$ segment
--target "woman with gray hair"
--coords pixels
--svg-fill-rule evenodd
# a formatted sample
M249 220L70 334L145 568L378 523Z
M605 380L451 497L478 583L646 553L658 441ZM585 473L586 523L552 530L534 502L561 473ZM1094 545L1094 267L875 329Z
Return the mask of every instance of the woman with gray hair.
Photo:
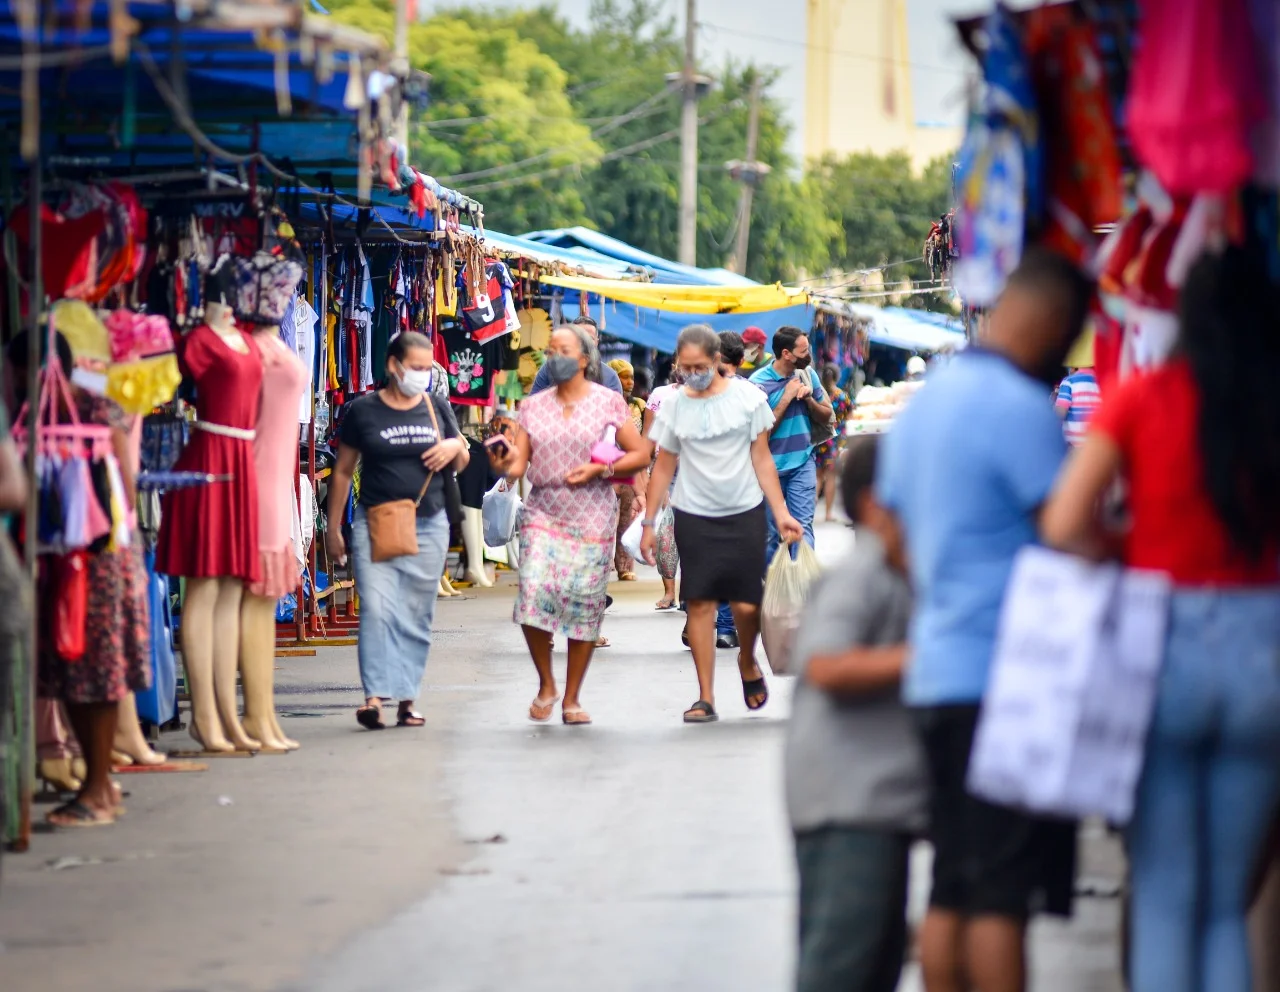
M568 637L568 666L562 709L564 724L585 725L592 721L580 703L580 690L598 638L613 557L618 508L613 479L630 477L647 466L649 453L620 394L587 379L599 366L599 352L586 329L572 325L559 328L551 335L545 367L555 387L528 397L519 408L519 428L511 446L489 447L492 468L514 480L525 476L532 487L521 519L519 589L513 619L520 624L539 677L539 692L528 709L531 720L548 721L559 697L552 667L552 638L556 632Z
M747 709L758 710L768 701L768 687L755 659L767 535L765 509L767 501L782 537L789 542L803 538L802 526L788 512L768 443L775 418L762 391L745 380L724 377L720 371L720 338L707 325L692 325L682 330L677 342L677 363L684 385L662 402L649 433L660 451L650 477L647 506L658 507L675 477L670 499L675 519L675 536L682 568L681 593L687 602L689 643L693 652L700 697L684 714L685 723L706 723L719 719L714 705L715 619L719 602L729 602L739 634L739 670ZM645 519L642 551L646 561L653 565L657 543L654 518Z

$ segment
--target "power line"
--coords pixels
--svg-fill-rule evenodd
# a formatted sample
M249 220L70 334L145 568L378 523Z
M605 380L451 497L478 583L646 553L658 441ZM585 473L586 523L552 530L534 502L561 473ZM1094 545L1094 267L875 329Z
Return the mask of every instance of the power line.
M602 154L592 159L575 162L522 176L506 178L469 187L471 193L508 188L568 173L585 165L597 165L628 157L679 137L680 129L673 129ZM699 120L701 126L739 107L743 101L735 100L723 105Z
M950 67L932 65L886 56L873 55L819 45L813 45L806 41L800 41L738 30L703 21L699 23L703 27L744 38L801 48L811 52L819 52L884 64L898 65L963 76L968 74L963 70Z
M576 145L581 145L581 141L572 144L549 149L525 159L472 172L445 177L442 181L456 184L465 181L497 175L552 158L561 153L572 151ZM649 109L668 97L671 91L666 89L651 96L630 110L610 120L602 126L590 132L584 140L592 140L605 135L644 115Z

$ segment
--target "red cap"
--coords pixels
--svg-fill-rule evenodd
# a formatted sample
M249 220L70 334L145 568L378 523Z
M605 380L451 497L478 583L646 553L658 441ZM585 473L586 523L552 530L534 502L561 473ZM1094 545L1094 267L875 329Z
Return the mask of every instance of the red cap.
M747 344L758 345L763 347L766 343L766 337L765 333L761 328L754 326L750 326L745 329L742 334L743 341Z

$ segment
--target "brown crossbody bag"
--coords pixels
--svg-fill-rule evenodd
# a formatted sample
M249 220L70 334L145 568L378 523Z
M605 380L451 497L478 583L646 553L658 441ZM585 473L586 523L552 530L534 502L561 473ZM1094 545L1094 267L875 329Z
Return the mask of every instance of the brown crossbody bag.
M417 512L436 472L430 471L415 499L401 499L365 508L369 536L372 562L383 562L410 555L416 555L419 551L417 532ZM437 436L437 444L445 439L441 433L432 397L428 394L425 398Z

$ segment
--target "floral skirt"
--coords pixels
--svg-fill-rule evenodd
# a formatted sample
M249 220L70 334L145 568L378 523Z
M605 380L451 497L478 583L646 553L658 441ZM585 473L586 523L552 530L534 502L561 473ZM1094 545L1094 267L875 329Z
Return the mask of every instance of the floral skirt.
M594 643L597 639L606 605L607 584L614 557L614 542L585 540L567 530L552 529L525 523L520 530L520 551L519 588L513 618L517 624L564 635L569 639Z
M118 701L130 692L140 691L149 687L151 672L151 630L147 597L147 579L139 548L132 546L115 551L105 551L88 555L88 593L85 636L86 652L82 659L70 663L58 657L47 643L42 646L39 669L39 695L75 703L104 703Z

